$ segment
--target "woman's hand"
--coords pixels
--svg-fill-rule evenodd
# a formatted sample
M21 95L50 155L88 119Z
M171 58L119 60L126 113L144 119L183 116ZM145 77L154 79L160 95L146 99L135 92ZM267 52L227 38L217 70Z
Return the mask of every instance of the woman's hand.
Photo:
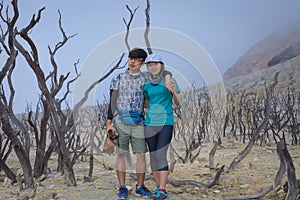
M171 85L172 79L170 75L169 74L165 76L165 81L166 89L169 91L171 91Z
M178 105L180 104L180 97L178 93L176 91L176 85L173 79L172 78L169 82L170 86L170 92L172 93L174 102L177 106Z
M169 82L169 87L171 88L168 90L174 94L176 91L176 85L173 79L170 79Z

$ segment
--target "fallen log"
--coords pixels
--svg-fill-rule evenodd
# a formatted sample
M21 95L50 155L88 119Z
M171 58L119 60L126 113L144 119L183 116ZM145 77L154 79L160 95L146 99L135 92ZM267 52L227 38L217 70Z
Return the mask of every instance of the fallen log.
M243 200L256 199L266 196L271 190L272 192L273 186L274 185L269 185L266 189L262 191L255 194L249 195L244 195L232 197L227 197L223 199L225 200Z
M187 185L191 185L199 187L207 188L211 188L212 187L219 184L219 180L221 175L224 171L224 169L225 165L223 165L217 172L215 177L213 181L207 184L202 183L192 180L175 180L168 178L167 180L169 184L171 184L176 187L176 186ZM133 179L137 180L136 175L135 173L130 173L130 175ZM148 180L154 180L152 176L146 176L145 179Z

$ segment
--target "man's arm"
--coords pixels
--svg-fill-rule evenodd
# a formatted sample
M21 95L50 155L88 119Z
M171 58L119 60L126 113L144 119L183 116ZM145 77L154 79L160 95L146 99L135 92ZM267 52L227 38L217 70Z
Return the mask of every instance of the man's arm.
M110 100L107 113L106 130L109 131L107 130L112 130L116 131L116 130L113 126L112 122L114 115L114 114L116 110L118 91L114 90L110 90Z

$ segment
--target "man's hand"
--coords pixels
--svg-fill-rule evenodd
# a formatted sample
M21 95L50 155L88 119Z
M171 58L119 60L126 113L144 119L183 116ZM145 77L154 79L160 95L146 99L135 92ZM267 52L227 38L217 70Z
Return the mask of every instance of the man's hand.
M119 136L117 132L111 129L109 130L108 131L108 137L111 139L115 139L119 137L117 136Z
M112 123L112 120L107 120L106 125L106 130L108 137L114 139L118 137L118 134L112 135L112 137L109 133L109 131L113 131L113 132L117 133L115 128Z

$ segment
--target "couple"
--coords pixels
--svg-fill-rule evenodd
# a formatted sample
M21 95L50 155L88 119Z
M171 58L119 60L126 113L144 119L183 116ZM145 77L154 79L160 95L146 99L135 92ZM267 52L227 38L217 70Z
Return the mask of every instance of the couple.
M134 195L149 198L155 195L155 200L163 199L167 198L168 194L166 190L166 186L168 173L167 150L171 141L174 122L174 117L172 107L172 101L179 106L180 101L179 94L180 90L175 80L171 78L171 73L164 70L164 63L160 56L156 54L152 54L147 57L147 53L143 49L135 48L129 52L128 59L128 70L112 79L110 87L110 102L108 110L107 123L107 132L116 133L109 136L114 139L117 145L116 169L118 180L120 186L118 195L119 199L125 199L129 196L125 181L126 173L126 163L125 161L126 155L129 150L129 143L131 143L132 150L136 157L136 170L137 182ZM147 189L144 184L146 165L145 153L149 150L150 154L150 158L151 168L157 187L154 194ZM140 69L145 63L149 72L141 72ZM144 118L144 108L147 109L145 121Z

